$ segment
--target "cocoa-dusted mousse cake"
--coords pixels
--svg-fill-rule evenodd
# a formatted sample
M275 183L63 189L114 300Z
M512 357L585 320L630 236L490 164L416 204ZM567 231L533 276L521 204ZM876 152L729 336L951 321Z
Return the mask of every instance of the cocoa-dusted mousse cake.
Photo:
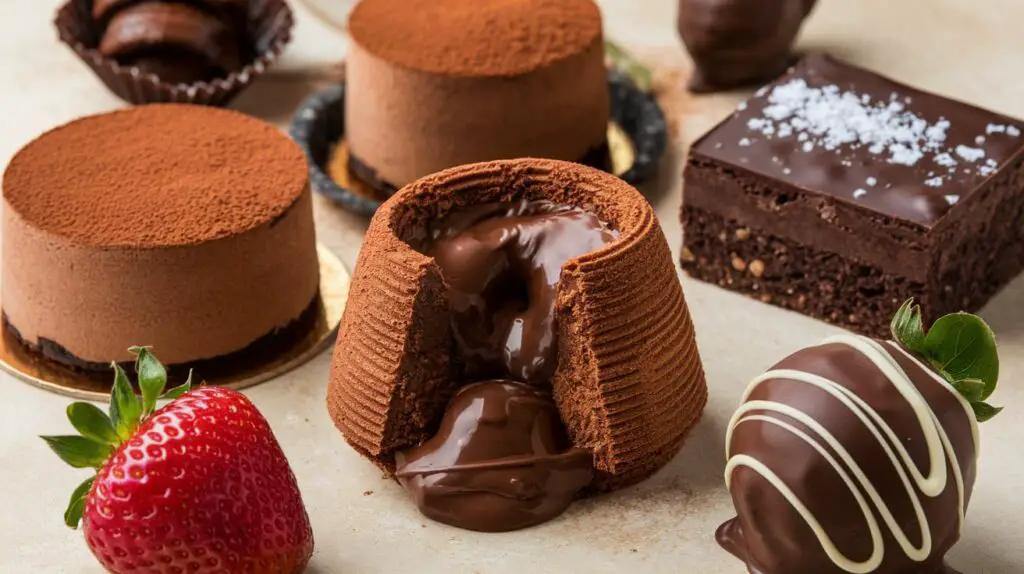
M420 179L391 198L374 216L360 255L335 352L327 402L333 421L356 450L397 478L415 497L424 514L439 521L472 530L505 531L532 525L559 515L578 496L620 488L647 478L673 457L702 413L707 393L691 321L666 240L651 207L634 187L594 168L553 160L525 159L462 166Z
M268 123L234 112L196 106L171 104L144 106L83 118L49 131L19 151L7 167L3 180L2 310L5 331L31 351L51 362L85 371L109 369L111 361L131 362L130 344L150 344L171 367L243 358L248 354L267 354L307 333L317 315L319 278L310 193L304 156L299 147Z
M507 158L542 157L579 162L601 168L609 167L606 138L610 106L605 65L601 15L593 0L364 0L355 7L347 23L351 41L346 64L345 135L349 148L349 166L353 173L382 192L389 193L421 177L457 165Z
M1024 122L913 88L822 54L812 54L748 101L692 146L684 174L685 185L683 269L695 277L877 338L888 333L889 318L902 301L913 296L921 303L927 323L956 310L976 311L1024 268Z

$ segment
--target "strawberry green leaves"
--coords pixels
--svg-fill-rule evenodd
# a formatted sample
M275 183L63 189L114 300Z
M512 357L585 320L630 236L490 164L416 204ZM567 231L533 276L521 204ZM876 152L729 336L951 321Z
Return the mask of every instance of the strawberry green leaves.
M102 444L117 445L119 438L111 421L103 411L92 404L83 402L76 402L67 407L67 417L75 429L84 437Z
M65 462L74 468L98 468L104 464L113 450L112 445L97 442L82 436L68 435L70 436L47 436L41 437L56 454Z
M965 313L956 313L941 317L926 331L923 326L920 307L911 300L905 302L896 313L891 325L894 338L908 349L925 358L933 369L949 382L962 395L969 401L978 421L985 422L1003 410L983 402L995 391L999 373L998 355L994 334L985 322L976 316Z
M125 372L116 362L112 364L115 373L114 383L112 389L109 409L110 417L119 437L123 441L129 439L141 420L142 414L142 404L139 398L134 392Z
M72 529L76 529L81 521L84 510L87 495L96 477L91 476L78 486L73 493L70 499L69 504L64 516L65 524Z
M192 372L184 384L163 394L167 383L167 370L146 347L131 347L130 351L137 355L135 366L141 397L136 394L126 372L118 363L113 363L114 377L108 414L93 404L82 402L73 403L67 407L67 415L71 424L81 434L77 436L47 436L41 437L56 454L66 463L77 468L101 469L119 446L132 437L143 420L154 412L159 399L176 399L192 389ZM65 524L76 529L81 520L87 496L96 475L82 483L73 493L64 516Z
M142 411L145 416L155 411L156 404L167 383L167 372L165 368L152 354L147 347L133 347L128 350L137 354L136 367L139 386L142 396Z

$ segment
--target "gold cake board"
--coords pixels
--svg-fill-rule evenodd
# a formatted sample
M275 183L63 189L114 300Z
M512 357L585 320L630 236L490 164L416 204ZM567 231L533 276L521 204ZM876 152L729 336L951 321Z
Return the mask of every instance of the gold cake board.
M242 389L262 383L282 375L306 363L319 354L334 341L347 300L351 278L349 272L339 258L325 246L317 244L320 273L320 297L318 313L314 326L305 337L269 360L262 361L257 365L246 366L218 377L198 378L206 384L236 389ZM110 383L102 383L89 376L78 375L73 371L40 359L29 352L6 333L0 339L0 369L15 378L47 391L81 400L108 401Z

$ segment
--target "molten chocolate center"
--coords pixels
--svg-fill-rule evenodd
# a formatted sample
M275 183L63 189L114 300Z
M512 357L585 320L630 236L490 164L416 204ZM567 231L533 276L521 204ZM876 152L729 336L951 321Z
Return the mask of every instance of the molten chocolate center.
M431 230L432 244L427 250L440 266L449 289L448 295L453 314L452 324L458 353L466 365L466 378L503 377L543 386L550 380L556 366L557 345L555 308L556 290L562 267L569 259L588 253L616 239L618 234L594 215L577 208L541 201L523 201L511 205L485 204L451 215Z
M572 447L557 409L546 389L557 365L556 297L562 266L569 260L594 250L618 238L618 233L588 211L544 201L520 201L513 204L482 204L451 215L430 228L424 252L436 259L447 284L457 359L464 365L464 380L504 378L465 386L454 396L436 436L415 448L396 454L398 480L413 493L422 512L428 517L454 526L481 531L508 531L537 524L560 515L593 477L592 454Z

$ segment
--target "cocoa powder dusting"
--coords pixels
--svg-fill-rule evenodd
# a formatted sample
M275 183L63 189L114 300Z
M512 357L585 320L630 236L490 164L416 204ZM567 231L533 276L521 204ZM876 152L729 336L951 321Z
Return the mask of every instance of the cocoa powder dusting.
M602 38L601 14L593 0L411 0L362 0L352 12L348 25L350 36L364 48L379 57L404 67L433 73L460 76L512 76L526 73L582 52Z
M17 153L4 174L3 193L7 205L34 226L80 243L116 247L154 247L192 244L221 238L246 231L280 217L301 195L308 183L306 160L300 148L273 126L236 112L192 105L164 104L142 106L79 119L44 134Z

